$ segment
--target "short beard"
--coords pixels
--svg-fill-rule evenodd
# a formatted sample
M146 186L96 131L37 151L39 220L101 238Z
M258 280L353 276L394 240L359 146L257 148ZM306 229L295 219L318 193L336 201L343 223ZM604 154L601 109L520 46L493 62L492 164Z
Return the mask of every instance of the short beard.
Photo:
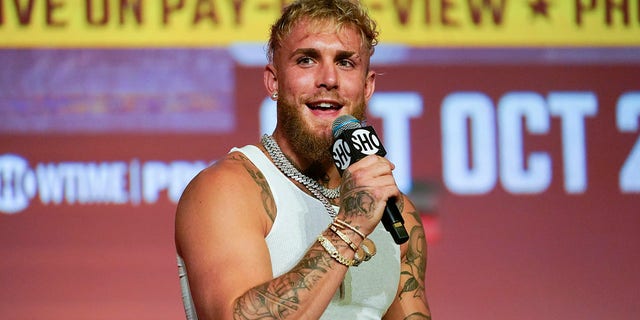
M295 106L279 105L278 121L288 139L290 146L297 155L307 160L311 165L307 168L300 168L303 172L312 177L316 171L325 171L327 166L333 165L333 160L331 154L331 147L333 143L333 138L330 125L319 132L312 132L302 118L300 113ZM364 105L354 110L353 116L360 120L364 120Z
M332 140L330 129L319 132L311 132L306 123L301 119L300 114L291 108L284 107L278 120L281 124L282 128L288 139L290 146L297 155L304 158L315 165L331 161L330 151Z

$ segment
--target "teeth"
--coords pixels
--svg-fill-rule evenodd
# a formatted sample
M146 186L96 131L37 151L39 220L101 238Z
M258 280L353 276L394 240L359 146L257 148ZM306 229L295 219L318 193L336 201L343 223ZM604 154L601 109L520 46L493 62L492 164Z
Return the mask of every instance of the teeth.
M323 108L328 109L333 107L334 106L328 103L321 103L315 106L318 108Z

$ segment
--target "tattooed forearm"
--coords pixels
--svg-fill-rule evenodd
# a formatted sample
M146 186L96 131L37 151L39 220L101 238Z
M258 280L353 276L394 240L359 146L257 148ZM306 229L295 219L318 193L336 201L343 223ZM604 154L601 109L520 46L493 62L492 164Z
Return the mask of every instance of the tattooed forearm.
M294 313L298 310L302 299L309 298L308 294L313 288L335 264L333 260L323 252L322 247L315 245L296 267L289 272L267 283L261 285L254 288L237 300L234 310L234 319L284 319Z

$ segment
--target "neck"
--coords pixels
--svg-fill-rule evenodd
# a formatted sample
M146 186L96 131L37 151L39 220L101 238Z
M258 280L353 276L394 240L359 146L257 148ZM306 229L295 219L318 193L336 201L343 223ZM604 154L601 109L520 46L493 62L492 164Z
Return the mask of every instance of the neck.
M317 162L312 162L305 168L300 168L300 171L312 179L318 182L322 185L329 188L338 186L339 182L337 182L335 186L332 185L331 176L332 172L331 172L334 167L333 161L329 164L324 164Z
M281 135L276 131L273 135L274 139L287 159L302 173L315 181L328 188L335 188L339 186L341 181L341 178L330 155L330 151L327 149L327 156L321 159L314 159L309 157L304 154L295 151L295 149L287 138Z

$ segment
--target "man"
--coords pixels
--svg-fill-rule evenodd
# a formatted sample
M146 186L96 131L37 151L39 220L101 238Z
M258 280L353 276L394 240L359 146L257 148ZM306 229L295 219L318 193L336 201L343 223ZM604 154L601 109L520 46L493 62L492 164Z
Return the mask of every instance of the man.
M199 319L430 319L430 312L424 292L424 280L426 264L426 243L420 217L412 203L399 192L392 174L393 164L379 156L369 156L350 166L341 176L335 167L329 150L333 140L331 126L337 116L349 114L363 120L366 106L374 91L376 74L368 68L377 40L376 25L358 3L345 0L302 0L289 5L272 28L268 54L269 62L264 71L264 83L269 95L277 102L278 122L272 136L265 136L259 144L232 150L226 157L199 174L187 187L179 203L176 218L176 246L187 273L185 306L194 305ZM395 244L380 222L388 198L396 198L411 239L400 246Z

